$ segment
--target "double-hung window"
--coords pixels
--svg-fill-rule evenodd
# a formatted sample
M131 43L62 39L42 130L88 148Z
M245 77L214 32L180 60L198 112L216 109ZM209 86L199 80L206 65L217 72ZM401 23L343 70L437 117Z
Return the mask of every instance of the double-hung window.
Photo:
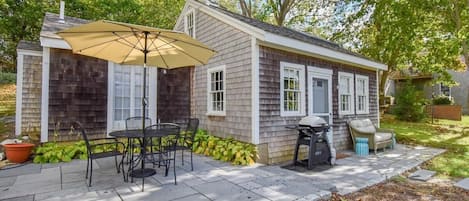
M338 77L339 83L339 115L343 115L354 114L354 95L353 97L354 91L354 75L350 73L340 72L338 73L339 79Z
M208 101L207 106L208 110L207 111L207 115L211 115L224 116L226 113L226 70L225 65L217 67L208 69L207 80L208 85L207 86L207 92L208 90L207 99Z
M356 110L357 114L365 114L369 113L369 79L367 76L357 75L356 76Z
M193 38L195 38L195 13L193 9L190 9L185 15L184 22L184 27L185 33L192 37Z
M445 85L442 83L440 83L440 94L448 97L451 97L451 88L449 86Z
M108 131L123 129L125 129L125 120L130 117L139 116L143 115L142 103L143 91L143 66L132 66L115 64L110 62L109 66L108 99ZM154 119L156 116L156 68L147 68L146 91L147 103L146 112L146 116Z
M305 115L305 66L303 65L281 62L280 65L280 90L281 116L301 116Z

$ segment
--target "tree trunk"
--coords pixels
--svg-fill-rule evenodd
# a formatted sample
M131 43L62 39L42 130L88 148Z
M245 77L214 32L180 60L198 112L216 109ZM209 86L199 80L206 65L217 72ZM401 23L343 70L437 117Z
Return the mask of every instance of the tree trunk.
M389 76L389 71L383 71L379 79L379 106L380 106L384 105L385 89L387 80Z

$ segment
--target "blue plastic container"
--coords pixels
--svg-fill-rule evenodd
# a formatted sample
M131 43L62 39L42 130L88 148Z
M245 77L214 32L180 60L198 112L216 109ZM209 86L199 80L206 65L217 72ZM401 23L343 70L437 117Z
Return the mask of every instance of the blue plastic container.
M356 137L355 142L356 140L355 151L358 156L368 156L369 154L368 138L357 138Z

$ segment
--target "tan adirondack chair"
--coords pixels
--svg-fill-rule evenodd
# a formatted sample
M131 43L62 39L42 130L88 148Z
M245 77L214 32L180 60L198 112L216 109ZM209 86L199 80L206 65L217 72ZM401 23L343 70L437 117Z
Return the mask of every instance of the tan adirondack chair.
M368 138L368 142L369 148L374 150L375 154L377 153L377 149L382 148L385 150L386 147L391 146L393 149L393 139L395 136L394 131L389 129L382 129L378 128L374 125L370 119L357 119L348 121L348 124L353 143L355 149L355 143L357 137Z

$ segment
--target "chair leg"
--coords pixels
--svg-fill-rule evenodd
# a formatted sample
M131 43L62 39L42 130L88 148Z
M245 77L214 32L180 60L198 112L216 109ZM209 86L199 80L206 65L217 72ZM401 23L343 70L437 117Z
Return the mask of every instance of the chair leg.
M193 171L193 155L192 150L190 151L191 157L191 171Z
M89 178L88 177L89 168L90 160L91 159L87 158L87 163L86 170L85 179Z
M175 185L177 185L176 174L176 164L175 166L176 162L176 151L172 154L174 154L173 160L174 160L173 166L173 170L174 178Z
M182 157L182 165L184 165L184 151L185 150L181 149Z
M93 168L93 164L91 160L90 166L90 170L89 185L87 186L91 187L92 177Z
M115 163L117 171L117 173L120 173L119 164L118 166L117 158L117 154L115 157Z
M377 148L374 148L374 152L376 156L377 154Z

